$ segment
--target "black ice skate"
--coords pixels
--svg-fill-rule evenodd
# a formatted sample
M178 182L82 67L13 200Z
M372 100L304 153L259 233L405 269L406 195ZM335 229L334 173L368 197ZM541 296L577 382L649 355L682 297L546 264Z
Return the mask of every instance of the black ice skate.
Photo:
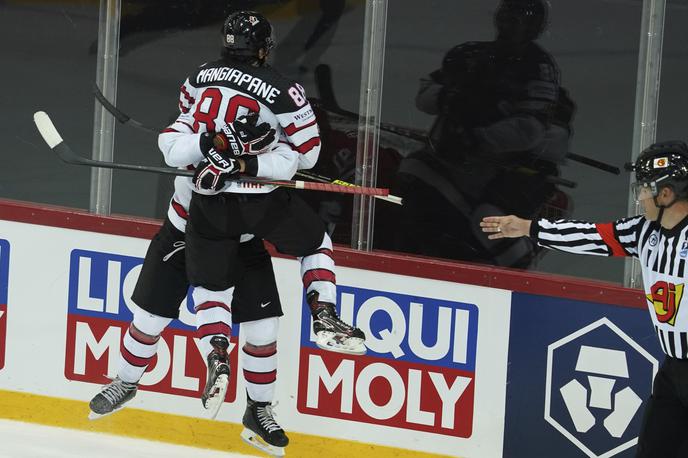
M325 350L356 355L362 355L366 353L365 340L365 335L361 330L350 325L344 322L338 317L334 304L318 301L319 294L313 290L308 296L307 300L310 306L313 319L313 330L316 336L316 345Z
M227 351L229 344L227 338L220 336L213 336L210 341L213 349L207 358L208 369L206 383L201 400L203 405L210 413L210 418L215 419L221 406L224 401L229 381L230 372L229 359Z
M259 449L273 456L284 456L285 452L284 448L288 445L289 440L284 431L275 420L272 405L268 402L257 402L248 398L246 410L242 422L245 427L241 434L242 439L250 445Z
M113 413L123 408L125 403L131 400L136 395L137 389L137 384L122 381L118 376L110 383L104 386L101 390L90 402L89 406L91 410L89 414L89 419L94 420Z

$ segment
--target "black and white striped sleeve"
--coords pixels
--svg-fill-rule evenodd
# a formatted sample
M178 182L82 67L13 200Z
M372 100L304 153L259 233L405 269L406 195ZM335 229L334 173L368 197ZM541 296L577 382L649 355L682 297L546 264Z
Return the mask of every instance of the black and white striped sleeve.
M604 256L638 256L638 239L645 220L642 216L621 219L610 223L595 223L573 220L561 220L553 221L545 219L535 220L531 226L531 236L541 246L548 248L571 253Z

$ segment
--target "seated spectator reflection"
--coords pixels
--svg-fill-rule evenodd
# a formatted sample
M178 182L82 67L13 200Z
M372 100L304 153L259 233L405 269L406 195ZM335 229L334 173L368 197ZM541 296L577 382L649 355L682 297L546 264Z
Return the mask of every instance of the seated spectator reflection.
M494 41L462 43L448 51L439 68L422 79L415 103L419 110L437 116L430 132L427 146L403 159L398 170L394 193L403 196L405 204L401 211L401 225L394 235L394 249L436 257L449 258L516 267L529 267L539 251L527 238L492 241L480 235L478 223L484 215L516 214L527 219L544 213L551 217L564 217L570 213L569 197L560 190L561 185L570 183L560 178L558 169L568 151L574 105L560 85L559 71L553 57L535 42L547 25L547 4L542 0L501 0L493 17L498 35Z

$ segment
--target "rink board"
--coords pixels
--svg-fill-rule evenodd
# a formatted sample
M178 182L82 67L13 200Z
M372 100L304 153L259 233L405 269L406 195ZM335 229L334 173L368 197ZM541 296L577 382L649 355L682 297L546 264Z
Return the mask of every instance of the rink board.
M289 456L310 457L341 450L343 455L495 457L518 456L632 456L642 408L638 403L646 398L660 355L640 292L599 283L396 255L361 253L343 248L335 250L340 315L366 331L368 354L356 357L324 352L314 345L296 260L274 256L273 263L285 315L280 324L277 401L278 420L290 434ZM0 364L0 416L110 432L233 451L247 451L238 439L245 400L240 368L234 371L225 403L216 422L205 420L197 394L204 384L205 368L195 344L190 300L183 304L180 318L166 330L154 364L142 380L142 389L129 408L101 422L86 422L87 402L116 370L120 338L131 317L131 295L149 239L157 231L158 223L127 218L101 218L70 210L0 201L0 350L5 349L4 366ZM235 368L242 337L240 326L233 328L231 360ZM611 367L626 367L626 372L605 373L604 364L589 368L580 362L591 357ZM31 360L40 355L44 376L37 378ZM38 413L29 408L37 395L46 408Z

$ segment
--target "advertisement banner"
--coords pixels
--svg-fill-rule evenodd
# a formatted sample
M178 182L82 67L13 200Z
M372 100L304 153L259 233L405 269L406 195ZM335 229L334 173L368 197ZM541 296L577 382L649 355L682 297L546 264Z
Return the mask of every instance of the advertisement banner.
M131 295L139 275L143 262L142 258L103 252L75 249L71 252L69 264L69 282L65 375L67 379L101 384L108 383L108 379L116 376L122 338L132 320L132 311L136 306L131 300ZM199 398L205 384L206 368L195 337L195 330L192 299L190 293L180 309L180 318L172 322L163 333L158 345L157 353L140 382L140 389L195 398ZM233 335L230 341L230 362L233 368L238 366L237 346L239 326L233 326ZM225 401L232 402L236 399L237 386L236 371L232 371Z
M473 432L476 362L479 314L477 305L439 298L414 296L388 291L366 289L339 284L338 289L338 302L342 319L356 324L366 335L367 355L353 356L324 351L316 347L309 319L305 312L302 320L297 409L300 413L427 432L453 437L470 438Z
M9 268L10 246L8 241L0 238L0 370L4 367L5 361L6 346L7 324L8 299L9 277Z
M651 391L652 380L663 358L647 310L518 293L514 293L512 303L505 436L505 456L605 457L633 458L642 419L643 406Z

